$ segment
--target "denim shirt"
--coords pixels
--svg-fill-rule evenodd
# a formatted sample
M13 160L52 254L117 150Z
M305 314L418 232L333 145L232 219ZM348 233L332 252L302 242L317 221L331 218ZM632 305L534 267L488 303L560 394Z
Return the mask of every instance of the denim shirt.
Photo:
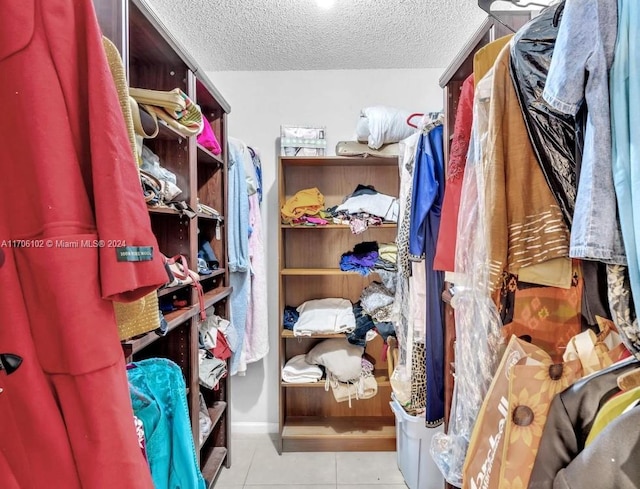
M588 110L582 165L580 173L571 233L570 257L595 260L611 264L627 264L618 218L616 198L613 181L609 100L608 73L612 63L617 31L617 0L566 0L565 7L543 95L544 99L558 111L575 116L584 102Z

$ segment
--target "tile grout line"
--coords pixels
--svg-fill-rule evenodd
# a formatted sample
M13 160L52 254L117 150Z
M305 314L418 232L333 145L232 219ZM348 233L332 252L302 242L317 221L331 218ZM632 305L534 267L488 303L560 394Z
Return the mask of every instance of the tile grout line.
M254 441L254 443L252 452L251 457L247 471L243 480L242 487L244 489L247 487L246 483L251 469L257 448L257 447Z

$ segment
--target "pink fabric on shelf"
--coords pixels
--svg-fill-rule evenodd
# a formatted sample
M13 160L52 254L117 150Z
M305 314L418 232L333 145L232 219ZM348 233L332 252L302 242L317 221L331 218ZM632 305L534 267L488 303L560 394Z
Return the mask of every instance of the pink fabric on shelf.
M197 142L216 155L221 154L221 148L208 120L203 117L203 129L201 133L197 136Z

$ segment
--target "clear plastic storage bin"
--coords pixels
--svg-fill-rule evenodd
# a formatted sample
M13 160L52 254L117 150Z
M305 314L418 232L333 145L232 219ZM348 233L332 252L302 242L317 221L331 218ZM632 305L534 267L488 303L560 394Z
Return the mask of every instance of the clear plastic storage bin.
M437 428L426 428L424 417L409 415L396 400L392 399L390 403L396 419L396 442L398 467L402 474L409 489L442 489L444 485L444 479L434 462L430 454L431 439L436 433L443 432L443 425Z

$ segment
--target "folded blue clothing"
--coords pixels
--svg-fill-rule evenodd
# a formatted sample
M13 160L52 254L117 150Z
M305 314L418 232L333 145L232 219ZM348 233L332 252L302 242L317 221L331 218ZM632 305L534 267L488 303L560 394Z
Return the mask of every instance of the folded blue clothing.
M341 256L340 265L340 269L343 271L352 271L357 272L364 276L368 275L371 271L371 267L375 262L375 258L369 257L361 258L357 258L353 255L349 254L345 254ZM377 258L377 252L374 252Z
M299 318L299 314L296 308L291 306L286 305L284 309L283 316L283 325L284 329L293 330L295 324Z

